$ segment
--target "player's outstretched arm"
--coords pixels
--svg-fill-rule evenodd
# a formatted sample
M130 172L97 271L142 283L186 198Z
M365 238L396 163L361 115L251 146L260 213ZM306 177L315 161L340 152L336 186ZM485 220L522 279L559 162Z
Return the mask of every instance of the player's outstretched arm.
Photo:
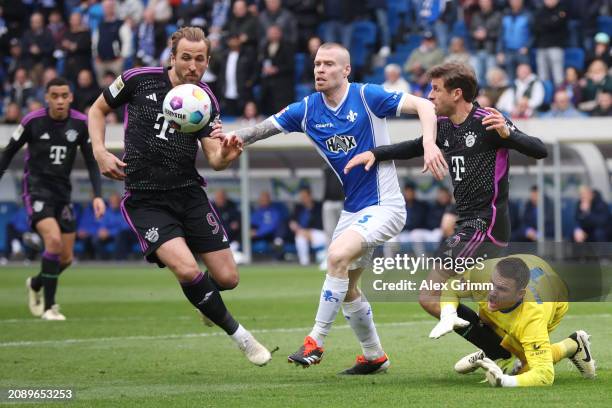
M430 171L436 179L442 180L448 171L448 166L441 151L436 144L437 134L437 118L433 103L426 99L409 94L406 95L401 109L402 113L417 113L419 117L423 131L424 163L423 172Z
M228 135L228 143L236 145L240 144L247 146L261 140L265 139L274 135L282 133L282 131L278 129L272 118L268 118L252 127L243 128L229 134Z
M202 149L211 167L216 171L224 170L226 168L242 153L242 147L231 145L224 145L224 139L218 137L214 137L209 137L201 138Z
M500 146L516 150L521 153L533 158L540 159L547 157L547 150L545 144L538 138L527 135L519 130L498 111L493 108L488 107L484 108L491 113L483 119L482 123L486 126L486 130L496 130L501 139Z
M123 170L127 165L106 149L104 144L105 138L105 132L106 128L105 117L112 110L101 94L91 107L88 113L88 129L92 144L93 154L98 165L101 173L107 177L117 180L124 180L126 176Z

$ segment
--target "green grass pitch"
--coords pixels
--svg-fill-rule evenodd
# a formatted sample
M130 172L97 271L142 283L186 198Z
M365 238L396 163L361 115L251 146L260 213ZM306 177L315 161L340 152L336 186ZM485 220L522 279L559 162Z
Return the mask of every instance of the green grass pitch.
M494 389L480 382L484 377L482 373L459 376L452 369L455 360L474 350L472 346L454 334L435 341L426 337L434 323L415 303L374 303L373 308L381 340L393 364L387 374L353 379L337 376L337 372L351 365L361 348L340 315L327 341L325 355L321 364L308 369L295 368L285 358L299 346L312 325L323 275L314 269L289 266L242 267L240 287L223 295L233 314L269 348L280 347L270 365L262 368L252 366L220 330L203 326L167 269L115 265L107 267L74 266L62 276L57 299L68 319L64 322L44 322L29 315L26 302L24 281L36 268L4 267L0 269L0 389L27 387L31 388L68 387L75 389L76 399L61 405L73 407L190 407L276 407L399 406L526 407L572 406L587 407L611 406L612 316L609 303L574 304L560 326L551 336L556 342L579 328L591 333L594 355L598 363L597 380L584 380L567 360L557 365L555 383L552 387L525 389Z

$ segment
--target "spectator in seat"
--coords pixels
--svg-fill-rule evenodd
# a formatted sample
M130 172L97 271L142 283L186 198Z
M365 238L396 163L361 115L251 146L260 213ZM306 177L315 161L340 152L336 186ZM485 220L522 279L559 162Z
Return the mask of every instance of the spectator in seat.
M451 62L458 63L466 65L470 65L471 57L465 46L465 42L463 38L459 37L453 37L450 42L449 51L448 55L445 57L444 62L446 63Z
M9 102L6 107L4 113L4 118L2 123L7 124L19 124L21 120L22 114L20 106L14 102Z
M411 80L416 82L419 78L423 77L430 68L443 62L444 58L444 53L437 45L436 39L432 31L427 31L423 33L423 38L420 46L413 51L404 65L404 72L405 72L411 75Z
M420 255L424 250L423 243L429 241L429 231L427 225L429 207L426 202L417 199L416 192L416 186L412 181L407 181L404 186L404 195L406 211L406 223L399 237L400 242L405 243L412 243L415 254Z
M65 55L65 77L73 83L77 81L77 77L80 71L84 69L92 69L92 55L91 32L83 23L81 13L75 12L69 16L69 28L60 44Z
M523 0L508 0L510 7L504 14L502 18L501 32L499 37L497 49L497 61L499 65L504 66L507 74L512 82L517 71L517 66L522 63L529 63L529 50L533 44L532 31L532 15L525 9Z
M267 41L263 48L260 59L261 63L261 101L265 115L271 115L276 113L294 101L294 50L292 45L283 39L283 33L279 26L273 25L268 28L267 37Z
M579 106L579 109L586 112L589 112L595 109L597 102L596 98L599 93L603 91L612 92L612 78L608 72L608 67L603 60L595 59L589 66L584 78L581 82L582 86L582 100Z
M110 71L116 76L120 75L123 70L125 58L129 57L131 53L132 32L130 27L117 17L115 10L116 5L115 0L103 0L102 4L104 17L97 29L93 32L92 41L94 51L96 75L99 85L103 82L103 77L106 72Z
M304 62L302 77L299 81L303 84L306 84L313 87L314 81L314 61L318 50L322 43L321 39L317 36L314 36L308 39L307 46L307 53Z
M220 189L215 192L213 204L221 221L222 221L224 230L227 235L230 242L230 246L235 245L237 249L241 240L241 215L235 202L227 197L227 193L224 189Z
M594 59L600 59L604 61L608 67L612 65L612 50L610 46L610 38L608 34L604 32L599 32L594 37L594 49L591 53L587 54L586 63L587 61L587 67Z
M436 193L436 197L434 203L430 206L427 217L427 229L434 230L440 227L442 220L444 214L448 211L448 207L452 204L452 196L448 188L442 186L437 189Z
M557 90L554 95L554 99L552 107L549 111L542 114L541 117L544 118L576 118L585 117L586 115L578 110L576 108L572 103L569 94L564 90Z
M284 241L284 222L283 215L277 206L272 205L270 193L264 190L260 195L257 208L253 212L251 216L251 237L254 242L259 241L264 241L278 248L281 247Z
M555 86L559 86L563 82L564 49L567 45L568 29L567 23L568 19L567 13L564 6L560 2L560 0L543 0L544 5L536 11L533 28L535 38L535 42L537 62L537 70L539 78L543 81L552 80Z
M77 241L81 242L83 246L83 252L80 259L87 259L92 260L96 258L96 252L94 246L94 240L101 222L95 218L95 217L91 201L83 209L83 211L78 221L76 236Z
M242 116L237 120L237 124L240 128L253 126L265 119L259 114L257 106L254 101L249 101L245 104Z
M538 189L534 184L530 190L529 197L525 204L522 215L519 221L519 226L512 234L512 241L517 242L533 242L537 241L540 234L538 230ZM545 195L544 199L545 229L545 236L552 239L554 232L553 204Z
M22 46L25 58L29 65L29 69L34 76L39 75L45 67L48 67L54 64L53 54L55 47L53 36L50 30L45 27L44 16L40 12L36 12L30 16L30 29L23 34L22 41Z
M231 16L227 21L225 29L229 34L238 33L243 48L249 47L254 52L258 51L259 38L258 29L258 21L256 17L250 14L247 8L247 2L243 0L238 0L233 3Z
M8 92L5 104L9 102L15 102L23 112L27 107L28 103L36 97L36 89L33 83L30 79L28 72L25 68L18 68L15 73L13 82Z
M469 27L474 50L472 62L479 83L483 85L487 83L486 73L496 66L495 56L498 39L500 33L502 17L501 12L495 9L495 5L493 0L478 0L479 9L472 17Z
M258 15L260 39L262 43L270 40L267 35L268 31L271 26L278 26L286 42L288 42L294 49L297 45L298 39L298 24L293 14L288 10L282 7L281 0L265 0L265 10Z
M591 112L591 116L596 117L608 117L612 116L612 92L608 91L603 91L598 94L597 99L597 105L595 109Z
M490 106L496 106L501 96L509 87L509 83L508 78L504 70L498 67L493 67L487 71L486 76L486 85L483 90L483 94L489 98L490 102Z
M99 96L101 92L101 90L95 83L92 71L88 69L83 69L78 73L77 82L77 86L74 91L74 100L73 104L74 108L81 112L85 112Z
M393 91L407 93L411 93L410 85L401 75L401 67L397 64L388 64L384 70L385 82L381 85L388 91Z
M574 241L578 243L591 242L606 242L608 239L608 235L610 219L610 213L608 205L602 198L599 192L595 191L589 186L584 185L580 187L579 193L580 199L575 212L576 227L574 231Z
M512 113L514 117L531 117L536 110L541 107L544 101L545 93L544 86L537 76L533 73L528 63L520 63L516 69L516 77L513 87L506 90L497 103L497 107L500 111Z
M299 192L299 203L296 204L293 214L289 223L289 228L294 234L299 263L304 266L310 264L310 249L318 250L317 259L319 262L323 259L327 242L327 238L323 229L322 218L322 206L320 202L314 200L309 187L302 187Z
M321 20L321 0L283 0L283 6L287 8L296 18L298 35L297 45L296 49L301 52L307 48L307 44L309 39L316 35L317 28Z
M578 106L582 99L582 89L580 83L581 75L577 68L569 66L565 70L565 75L563 83L559 87L558 89L562 89L566 91L570 97L572 103L576 106Z
M239 116L243 110L245 101L252 99L252 88L255 84L257 76L257 55L248 47L243 48L238 33L230 33L227 39L227 49L218 57L221 62L218 72L218 81L221 85L222 103L222 110L226 115Z
M101 219L95 236L93 239L96 256L97 259L110 259L112 255L113 260L126 260L131 251L132 239L133 234L130 230L128 225L125 221L120 208L121 198L118 193L112 193L109 197L108 201L109 205L104 215ZM109 243L114 243L115 247L113 253L111 254L108 248Z

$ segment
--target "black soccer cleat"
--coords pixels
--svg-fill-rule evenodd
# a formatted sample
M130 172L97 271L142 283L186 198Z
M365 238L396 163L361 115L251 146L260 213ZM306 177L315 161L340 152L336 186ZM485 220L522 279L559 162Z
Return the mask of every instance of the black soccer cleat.
M315 340L311 337L307 336L304 341L304 344L294 353L288 357L288 362L301 366L304 368L306 368L314 364L319 364L322 358L323 352L324 352L323 348L318 346Z
M337 374L342 375L369 375L373 374L382 373L386 371L390 366L390 362L386 353L384 356L374 360L367 360L364 355L359 355L354 366L343 371Z

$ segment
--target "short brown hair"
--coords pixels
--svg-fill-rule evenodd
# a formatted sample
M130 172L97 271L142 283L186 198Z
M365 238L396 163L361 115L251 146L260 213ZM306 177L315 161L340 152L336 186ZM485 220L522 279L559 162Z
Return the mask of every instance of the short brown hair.
M206 45L206 56L209 57L210 55L211 44L209 39L205 36L204 32L201 28L197 27L183 27L173 33L171 37L171 51L172 55L176 56L177 48L179 41L184 38L188 41L195 42L204 41Z
M472 68L464 64L458 63L445 63L433 67L429 70L428 74L431 79L441 78L443 81L445 89L448 91L458 88L462 90L463 98L466 102L473 102L477 92L477 82L475 74Z
M514 280L518 289L523 289L527 287L530 279L530 270L524 261L517 257L509 257L499 261L496 266L496 269L502 277Z

